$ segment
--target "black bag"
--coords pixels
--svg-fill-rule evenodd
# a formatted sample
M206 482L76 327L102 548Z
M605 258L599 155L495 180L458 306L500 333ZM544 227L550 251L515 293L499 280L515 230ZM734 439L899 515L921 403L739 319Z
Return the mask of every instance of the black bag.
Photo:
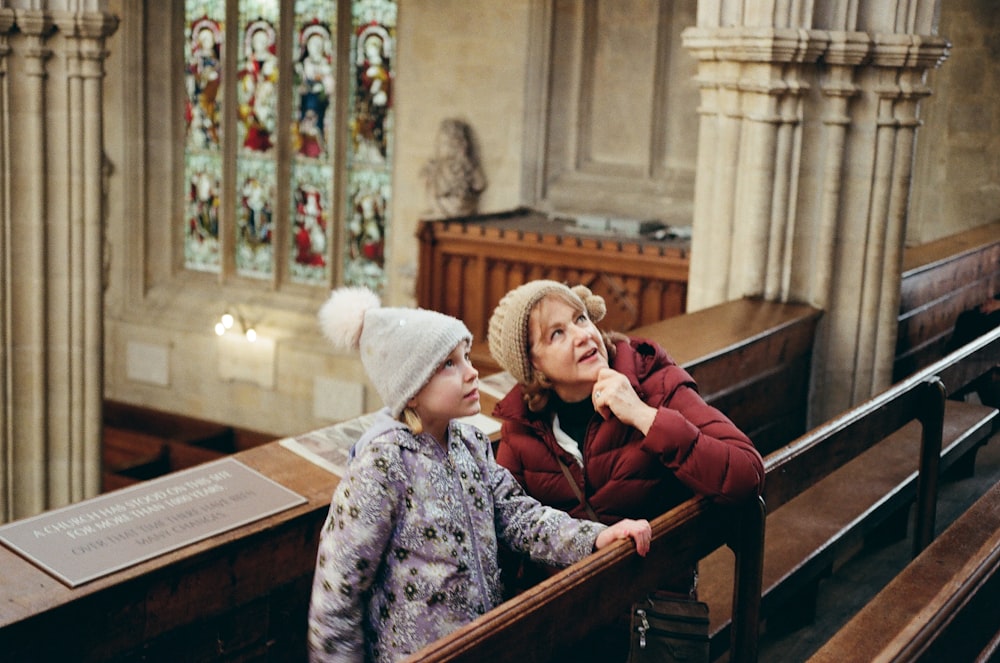
M706 603L662 592L653 592L644 600L632 606L630 646L628 663L678 662L693 663L706 663L710 660L709 645L709 626L708 607Z
M641 602L633 604L630 619L630 635L628 663L658 663L663 662L710 663L708 605L680 594L664 591L654 591ZM592 521L600 521L573 479L568 467L559 459L561 470Z

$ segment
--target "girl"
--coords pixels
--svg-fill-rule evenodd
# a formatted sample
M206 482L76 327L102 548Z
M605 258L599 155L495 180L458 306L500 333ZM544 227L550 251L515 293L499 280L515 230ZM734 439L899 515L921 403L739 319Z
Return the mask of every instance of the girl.
M375 294L363 288L336 289L319 313L324 334L337 346L359 349L365 370L386 406L352 450L352 461L334 493L328 519L321 535L309 615L309 642L312 661L393 661L411 654L499 604L502 599L497 547L501 542L547 565L569 565L618 539L632 538L640 555L648 551L651 533L647 520L624 520L612 526L576 519L527 497L514 478L494 461L489 440L480 430L454 419L479 413L478 373L469 360L471 334L461 320L422 309L384 308Z

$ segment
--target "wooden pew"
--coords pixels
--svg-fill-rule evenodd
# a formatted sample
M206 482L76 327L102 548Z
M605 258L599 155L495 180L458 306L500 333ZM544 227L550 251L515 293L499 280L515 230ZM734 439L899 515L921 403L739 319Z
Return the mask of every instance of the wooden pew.
M785 447L765 457L765 499L768 510L763 573L761 615L765 620L782 609L806 620L814 615L817 584L839 558L851 552L879 527L892 522L905 526L909 505L916 499L914 555L930 542L933 531L938 477L941 473L976 450L995 429L998 411L984 406L944 399L945 389L957 387L995 365L1000 355L1000 328L953 353L865 403L815 429ZM721 654L727 645L726 631L731 608L727 591L729 561L724 549L707 556L700 568L699 594L711 607L713 654Z
M761 558L764 518L763 502L755 499L740 507L719 507L703 499L691 499L652 521L653 539L649 555L640 559L630 542L619 542L558 573L503 604L455 632L431 644L411 658L425 663L444 661L543 663L559 663L561 648L580 639L592 629L609 623L627 612L634 598L663 582L674 569L693 564L720 544L728 544L735 553L735 580L730 588L736 609L731 643L732 661L756 661Z
M989 224L918 246L906 248L904 252L898 320L898 329L893 376L895 382L943 357L958 315L963 311L978 305L1000 291L1000 221Z
M995 599L1000 589L1000 483L984 494L868 603L809 659L814 663L839 662L849 660L939 661L946 660L961 661L986 660L996 653L994 634L1000 633L1000 606Z
M809 375L815 331L823 311L806 305L771 302L748 298L729 302L633 329L629 334L654 340L664 347L674 360L693 376L703 398L729 416L751 439L762 454L766 454L786 444L805 432L807 423Z
M105 401L103 406L102 477L102 492L108 491L184 469L275 440L274 436L236 428L223 424L115 401Z
M103 431L102 454L102 491L105 492L137 483L170 472L170 463L165 441L161 438L130 430L105 425Z
M162 439L233 452L233 429L227 425L116 401L104 401L102 416L104 425L122 429L136 431Z

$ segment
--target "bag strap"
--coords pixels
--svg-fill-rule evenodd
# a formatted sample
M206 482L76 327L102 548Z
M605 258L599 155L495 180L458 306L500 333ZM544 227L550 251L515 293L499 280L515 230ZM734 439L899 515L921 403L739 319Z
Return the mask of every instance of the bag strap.
M597 515L587 501L580 488L573 478L569 469L562 459L557 457L557 460L563 473L581 504L585 509L588 515L591 520L599 522Z

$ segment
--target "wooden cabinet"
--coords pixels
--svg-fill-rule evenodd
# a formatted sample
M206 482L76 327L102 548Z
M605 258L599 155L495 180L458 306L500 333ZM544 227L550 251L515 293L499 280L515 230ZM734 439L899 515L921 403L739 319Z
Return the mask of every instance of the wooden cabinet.
M609 311L601 327L624 332L641 325L653 323L685 312L689 263L689 241L680 239L656 239L607 233L587 234L569 221L524 208L503 213L421 222L418 229L420 245L417 297L419 306L447 313L464 321L474 335L473 358L480 370L496 367L486 348L486 332L490 315L502 296L514 287L533 279L552 279L572 285L582 283L604 297Z

